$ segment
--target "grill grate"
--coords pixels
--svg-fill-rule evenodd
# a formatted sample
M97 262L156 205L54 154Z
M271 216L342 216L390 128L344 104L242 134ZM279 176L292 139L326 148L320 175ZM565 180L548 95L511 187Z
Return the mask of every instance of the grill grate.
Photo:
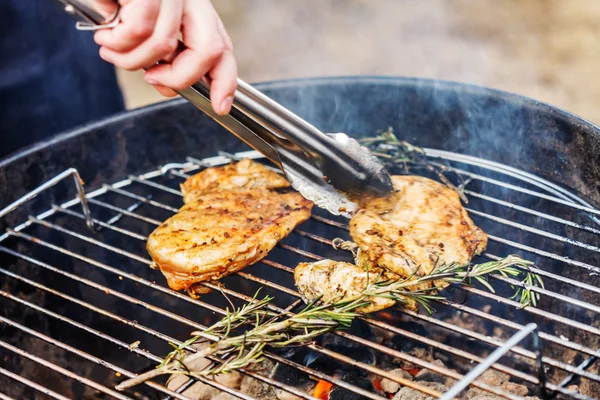
M446 168L467 177L465 192L470 199L469 214L489 233L490 247L483 258L496 259L508 252L521 252L540 267L532 269L549 283L546 289L530 287L510 278L494 275L496 281L533 290L542 296L541 307L520 309L517 301L476 287L464 286L458 291L477 298L479 307L462 304L455 296L438 302L442 313L431 315L401 309L400 314L457 338L456 342L444 342L434 335L413 332L377 316L366 316L361 319L371 328L417 342L471 363L484 363L491 350L504 347L515 367L494 361L490 367L522 382L577 399L592 398L566 387L575 379L600 382L600 374L588 371L600 354L593 346L600 330L590 323L600 307L585 296L600 294L600 288L584 281L566 277L569 267L587 271L592 277L600 272L600 268L586 261L578 261L578 255L600 253L600 247L589 243L598 238L598 210L561 188L534 176L512 168L471 157L435 150L427 150L427 154ZM223 306L213 293L198 300L165 287L158 271L148 271L151 261L143 249L147 234L179 208L181 194L176 185L200 168L225 164L233 159L259 157L255 152L244 152L165 165L157 170L102 187L84 196L93 213L89 215L84 201L83 213L77 210L79 199L52 206L49 210L5 232L0 238L0 251L23 263L50 272L56 281L68 282L109 296L121 304L135 305L144 310L144 323L121 315L123 309L99 306L80 292L79 296L54 288L39 279L30 279L15 266L0 266L3 279L19 282L39 292L51 295L146 335L162 345L159 355L167 352L165 343L182 344L170 331L181 337L208 324L172 309L171 304L176 302L219 318L225 314ZM283 277L290 283L294 264L284 262L290 259L319 260L332 254L331 238L348 236L345 222L315 210L308 229L303 225L278 245L277 250L260 263L223 280L226 286L205 285L237 302L252 301L250 288L261 286L277 294L273 311L293 311L302 304L297 292L271 276ZM162 361L161 357L143 346L133 346L115 335L64 314L43 307L17 294L1 291L1 297L25 309L56 320L97 339L101 346L114 346L132 353L122 352L116 361L110 361L60 339L1 314L0 321L11 328L59 348L79 360L83 359L125 377L134 377L139 370L119 366L124 359L148 360L136 365L156 365ZM121 393L113 391L113 380L98 381L24 350L0 337L0 348L114 398L146 398L144 394L132 391ZM544 356L518 345L506 347L508 337L483 333L477 327L463 326L439 316L469 315L511 335L531 328L526 323L533 319L541 326L539 337L545 346ZM339 338L459 381L465 376L451 368L432 363L360 335L348 332L335 332ZM314 343L309 350L435 397L442 395L436 390ZM302 372L317 380L324 380L367 398L386 399L337 377L325 374L274 353L266 353L267 358ZM0 374L53 398L66 398L60 394L0 366ZM243 371L254 378L302 398L311 399L311 394L257 372ZM4 210L5 214L63 179L74 176L79 192L83 194L76 170L69 170ZM35 256L40 250L88 267L88 275ZM469 385L507 399L523 398L498 387L476 380ZM187 386L175 392L158 382L146 382L144 386L173 398L186 399L181 393ZM253 398L213 380L200 377L200 381L242 399ZM565 332L584 332L582 338L569 338L553 332L554 323L564 327ZM134 295L124 293L122 280L145 289ZM549 372L557 371L554 379L540 381L538 362ZM85 221L92 221L101 238L91 235L85 227ZM548 203L560 210L556 214L538 210ZM107 253L119 258L124 264L102 261ZM512 311L518 318L501 317L498 308ZM572 353L585 357L583 362L565 358ZM180 330L166 329L165 322L178 325ZM486 349L486 354L468 350L477 346ZM546 301L559 306L548 311L544 305ZM465 350L458 342L467 340L472 344ZM524 216L531 219L531 223L514 222ZM580 291L587 294L580 299L573 297ZM561 350L548 353L549 345ZM559 268L544 268L558 263ZM504 210L501 215L490 210Z

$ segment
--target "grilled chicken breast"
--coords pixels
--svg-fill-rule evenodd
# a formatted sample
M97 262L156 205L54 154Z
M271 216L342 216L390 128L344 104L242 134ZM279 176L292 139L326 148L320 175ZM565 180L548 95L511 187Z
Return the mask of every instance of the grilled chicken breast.
M325 259L317 262L309 263L301 263L294 269L294 277L295 283L304 301L308 303L321 297L321 301L326 302L350 298L359 295L365 288L368 281L367 276L367 272L360 267L350 263ZM396 304L393 299L382 297L373 297L367 306L358 308L356 311L366 313L378 311ZM370 273L371 282L378 275Z
M295 226L309 218L312 204L297 193L278 194L267 189L238 190L222 191L207 193L188 203L175 215L159 226L148 238L147 247L148 251L167 279L170 287L175 290L187 289L196 282L215 280L241 269L262 259L276 244L293 230Z
M485 250L487 243L487 235L474 224L461 204L457 193L443 185L427 178L415 176L391 176L395 192L386 198L368 199L362 204L362 208L350 220L350 235L363 252L363 256L375 265L393 272L404 279L414 273L420 276L429 274L437 263L451 263L468 264L472 258Z
M249 160L244 160L235 164L207 169L189 178L181 187L184 194L185 205L174 215L152 232L147 241L147 250L167 279L169 285L173 290L189 289L194 283L218 279L254 263L265 257L270 250L299 224L310 217L312 203L295 192L281 193L270 189L290 186L284 178L261 165Z
M289 187L290 183L281 175L269 169L263 165L249 159L245 159L235 163L229 164L225 166L208 168L194 175L186 180L180 187L183 194L185 203L192 201L198 196L206 193L218 190L257 189L276 189Z

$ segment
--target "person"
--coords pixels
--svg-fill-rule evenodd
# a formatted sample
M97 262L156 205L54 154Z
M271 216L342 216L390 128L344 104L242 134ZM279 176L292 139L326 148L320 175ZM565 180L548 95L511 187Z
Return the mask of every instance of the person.
M51 0L1 0L0 11L0 159L26 146L65 130L122 111L124 106L113 65L128 70L146 69L143 78L163 95L169 97L177 95L174 90L185 88L206 76L211 82L211 100L216 113L225 114L229 112L236 87L237 69L232 42L210 0L120 0L119 24L113 28L98 30L92 36L88 33L77 31L74 26L74 20ZM186 48L178 51L179 36Z

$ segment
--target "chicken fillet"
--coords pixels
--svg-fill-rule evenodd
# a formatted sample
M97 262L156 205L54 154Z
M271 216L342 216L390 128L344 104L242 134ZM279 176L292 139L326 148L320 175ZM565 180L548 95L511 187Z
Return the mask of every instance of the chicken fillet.
M487 244L487 235L474 224L461 204L457 193L443 185L427 178L415 176L392 176L392 181L395 191L389 197L369 199L362 204L362 208L350 220L350 235L368 260L375 265L393 272L403 279L415 274L421 276L431 273L437 263L456 263L464 265L468 264L474 256L483 252Z
M294 281L304 301L308 303L319 298L324 302L328 302L336 300L347 299L359 295L366 287L368 280L367 272L360 267L350 263L325 259L317 262L309 263L301 263L294 269ZM367 313L378 311L396 304L393 299L382 297L374 297L370 299L370 304L359 308L355 311ZM371 281L377 276L371 273L370 277Z
M185 203L192 201L198 196L210 192L220 190L257 189L277 189L289 187L290 183L281 175L269 169L263 165L249 159L245 159L238 162L219 167L208 168L190 177L180 186L183 194Z
M225 190L206 193L187 203L179 212L159 226L148 238L147 249L153 259L167 278L169 286L175 290L187 289L196 282L215 280L239 270L262 259L277 243L291 232L297 225L310 217L312 203L305 199L298 193L277 193L267 189L252 189L248 190Z

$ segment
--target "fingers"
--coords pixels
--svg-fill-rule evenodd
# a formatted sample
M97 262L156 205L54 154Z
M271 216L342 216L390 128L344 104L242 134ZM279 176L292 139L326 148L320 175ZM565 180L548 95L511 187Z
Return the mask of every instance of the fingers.
M229 112L237 82L237 68L231 45L231 41L227 35L218 16L209 1L203 0L186 0L184 5L183 28L183 38L186 48L169 64L158 65L148 70L145 75L146 81L151 84L165 86L178 90L184 89L200 80L203 76L208 75L212 78L211 89L211 100L214 110L219 114L223 115Z
M159 14L160 6L160 0L132 0L123 5L119 13L121 22L117 26L112 29L106 29L97 31L94 36L95 42L99 45L119 53L128 52L141 44L152 35Z
M218 63L209 71L209 75L212 79L211 84L211 101L216 112L222 115L229 113L232 104L235 91L237 87L237 64L232 49L233 48L231 40L224 27L222 22L219 18L217 21L217 28L226 45L227 50L223 55Z
M237 65L233 53L230 51L226 51L219 61L211 70L208 75L212 78L211 85L211 102L216 113L223 115L229 113L232 104L235 91L237 87Z
M112 29L98 31L95 35L96 42L101 45L100 54L103 59L125 69L132 70L149 68L145 74L146 81L151 84L162 94L168 97L176 95L173 89L181 90L190 86L206 76L211 77L211 100L215 112L222 115L229 113L237 83L237 66L233 53L231 41L221 21L209 0L119 0L122 6L120 14L121 23ZM185 48L178 54L178 32L182 33ZM157 66L158 61L164 62Z
M167 87L158 85L154 85L154 87L162 96L167 97L173 97L177 96L177 92L174 91L174 90Z
M105 60L127 70L135 70L144 68L150 66L167 57L177 50L178 42L177 38L180 30L183 6L183 0L169 0L160 2L160 7L152 35L140 45L127 52L121 52L105 47L101 47L100 52L100 56Z
M177 94L173 90L165 88L167 87L179 90L183 89L199 81L206 74L202 72L207 65L213 65L211 63L198 67L197 61L202 63L202 60L198 58L198 54L189 50L185 50L170 64L163 64L152 68L145 73L145 80L152 85L162 94L167 97L171 97ZM222 115L226 115L230 111L233 100L234 93L237 86L237 67L232 51L225 51L214 66L211 67L208 74L211 78L211 102L216 113Z
M95 8L100 11L101 14L105 16L111 16L115 9L115 1L113 0L96 0L94 8ZM120 2L122 6L123 4L127 2L136 1L134 0L124 0Z
M145 76L146 82L154 85L157 84L170 87L177 90L183 89L200 80L212 67L217 62L221 56L221 52L200 52L190 49L185 49L169 64L163 64L152 67L146 72Z

